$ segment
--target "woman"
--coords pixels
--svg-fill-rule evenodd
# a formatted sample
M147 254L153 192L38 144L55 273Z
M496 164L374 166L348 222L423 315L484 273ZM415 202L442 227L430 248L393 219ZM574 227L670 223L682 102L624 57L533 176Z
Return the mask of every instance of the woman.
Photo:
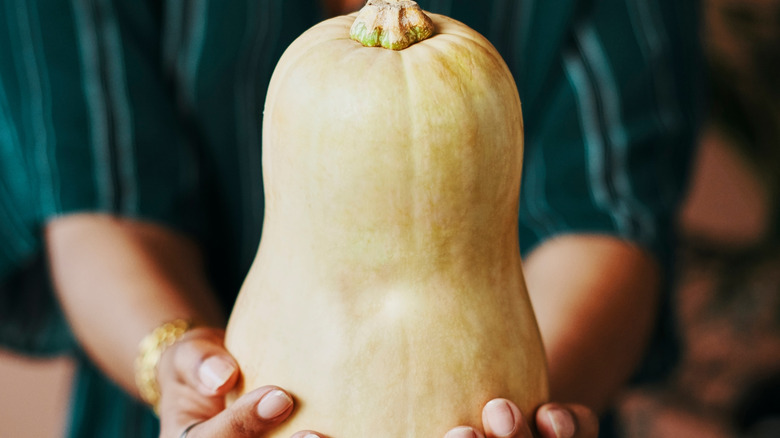
M3 146L0 179L0 257L2 343L32 354L73 353L78 363L69 436L154 437L259 436L294 411L288 394L281 388L259 388L225 411L220 397L238 381L238 368L222 346L222 326L257 247L263 212L259 122L268 79L281 52L295 37L324 16L319 5L302 0L156 2L111 0L30 2L0 1L0 88L0 142ZM672 2L605 1L579 2L421 1L423 8L462 20L488 37L502 53L517 79L526 118L526 155L519 227L525 259L525 272L547 350L553 399L581 404L549 404L534 413L520 413L511 401L497 400L486 405L482 425L457 426L447 436L530 436L531 425L543 436L596 436L592 410L604 412L613 393L633 375L652 340L670 254L671 222L682 192L693 136L695 9ZM133 366L141 339L161 333L154 329L176 319L197 321L156 362L160 423L146 404L139 401ZM331 2L329 8L351 9L355 4Z

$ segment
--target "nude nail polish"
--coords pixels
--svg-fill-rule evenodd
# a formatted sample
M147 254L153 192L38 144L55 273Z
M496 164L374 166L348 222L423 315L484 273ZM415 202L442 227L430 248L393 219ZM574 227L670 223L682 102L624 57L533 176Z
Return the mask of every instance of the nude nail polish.
M262 397L257 406L257 412L260 417L265 420L272 420L278 417L288 410L293 404L291 397L281 390L276 389L271 391Z

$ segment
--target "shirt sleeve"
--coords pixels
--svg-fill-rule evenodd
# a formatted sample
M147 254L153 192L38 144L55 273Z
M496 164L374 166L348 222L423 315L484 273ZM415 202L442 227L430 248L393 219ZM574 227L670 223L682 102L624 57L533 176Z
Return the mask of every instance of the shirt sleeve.
M693 2L622 0L604 0L592 2L566 2L569 6L551 2L529 1L518 12L518 20L526 20L528 25L507 33L498 41L516 75L524 107L526 142L520 216L521 243L526 251L554 235L573 233L594 233L612 235L632 242L651 252L662 264L666 264L673 246L673 222L685 191L700 109L699 58L697 28L698 12Z
M19 271L39 263L43 253L42 228L50 218L77 212L98 212L156 222L185 233L198 233L201 219L198 214L199 184L199 157L193 138L176 106L175 92L162 64L162 37L155 11L143 2L127 2L120 6L108 1L36 2L0 0L0 149L0 293L2 313L18 315L14 319L1 318L0 343L25 347L25 339L11 339L10 333L17 337L21 332L8 325L19 320L20 295L31 292L14 281ZM56 308L50 289L36 299L43 308Z
M698 31L699 12L695 2L628 0L605 0L590 2L571 2L569 9L557 2L528 1L521 17L533 23L520 34L509 32L501 41L518 81L526 124L526 147L520 206L520 242L525 254L544 241L560 234L599 234L613 236L640 246L654 256L663 271L663 291L655 332L633 381L649 382L666 377L679 358L679 345L671 304L676 239L674 223L685 194L702 106L702 79Z
M699 6L697 1L648 0L543 1L539 0L474 2L463 0L427 1L428 6L462 20L489 38L506 60L515 77L522 103L526 133L519 217L520 246L525 255L543 242L562 234L599 234L617 237L646 249L658 261L663 271L664 287L655 334L634 380L645 382L665 377L680 357L670 304L675 238L674 220L685 193L702 107L702 74L698 34Z

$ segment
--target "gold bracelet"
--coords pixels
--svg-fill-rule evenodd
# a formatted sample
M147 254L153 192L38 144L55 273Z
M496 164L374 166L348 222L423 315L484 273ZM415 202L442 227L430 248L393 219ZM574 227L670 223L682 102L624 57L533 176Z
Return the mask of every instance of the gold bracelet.
M162 324L143 339L139 345L139 354L135 362L135 379L141 398L146 402L157 412L160 395L160 391L157 379L157 367L163 352L183 336L193 326L190 320L178 319Z

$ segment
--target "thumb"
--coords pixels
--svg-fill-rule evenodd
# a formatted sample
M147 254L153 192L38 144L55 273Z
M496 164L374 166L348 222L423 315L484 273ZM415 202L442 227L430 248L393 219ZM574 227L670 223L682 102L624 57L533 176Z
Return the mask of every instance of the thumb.
M536 423L537 429L542 437L559 438L597 438L599 427L598 418L592 410L583 405L575 404L555 404L551 403L542 406L537 410L536 417Z
M224 330L209 328L198 328L189 332L181 339L165 352L160 362L160 376L171 372L188 386L205 396L223 396L236 385L239 375L239 368L237 363L224 347Z
M191 428L186 437L191 438L222 437L229 438L239 438L260 436L269 431L287 418L293 410L293 399L289 394L277 387L271 386L265 386L248 393L236 400L231 406L212 418Z

